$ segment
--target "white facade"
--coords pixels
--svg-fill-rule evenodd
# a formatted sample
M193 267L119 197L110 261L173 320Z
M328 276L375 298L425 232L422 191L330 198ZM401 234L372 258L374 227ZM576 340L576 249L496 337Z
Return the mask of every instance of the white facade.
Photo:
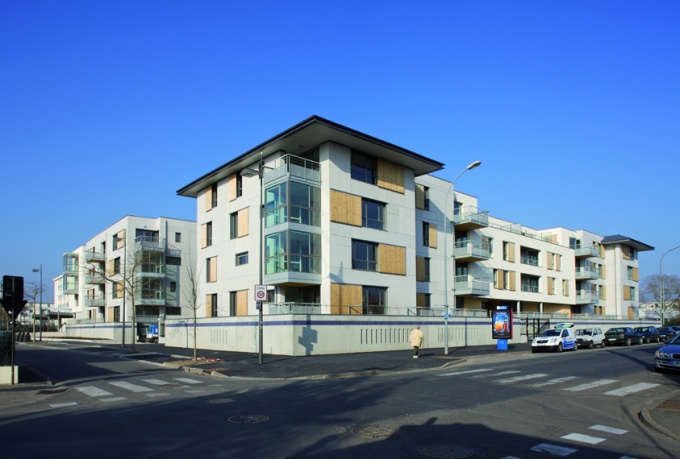
M72 311L78 321L109 322L129 321L132 317L132 305L136 306L136 317L138 321L153 322L168 316L192 316L191 304L183 295L182 287L187 291L190 286L190 275L187 267L193 267L196 259L195 252L196 230L195 222L161 217L153 218L126 216L73 251L64 255L64 270L63 275L54 279L54 296L58 309Z
M444 167L439 162L314 116L180 189L177 194L197 198L197 270L201 275L199 317L242 316L258 314L253 294L255 284L267 284L269 294L263 313L366 314L409 315L444 306L473 310L492 310L504 304L519 313L556 313L568 315L607 315L631 319L639 314L637 252L652 247L619 235L607 237L580 230L561 228L538 230L493 217L478 207L478 199L453 189L451 183L430 175ZM260 215L261 199L264 204L264 215Z

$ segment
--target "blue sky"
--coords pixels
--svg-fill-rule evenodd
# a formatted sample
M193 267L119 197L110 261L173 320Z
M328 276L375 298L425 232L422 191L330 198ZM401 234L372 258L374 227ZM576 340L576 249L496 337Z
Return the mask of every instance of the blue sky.
M45 284L62 272L62 253L73 250L125 215L163 216L195 220L195 201L176 195L176 190L270 137L315 114L447 164L438 176L450 180L474 159L484 164L458 179L457 190L479 197L479 206L497 217L538 229L560 226L608 235L622 234L657 248L640 254L641 278L659 273L661 254L680 244L679 188L680 112L680 2L676 1L332 1L19 1L0 2L0 142L3 214L0 273L39 281L32 269L42 265ZM663 272L680 275L680 249L663 258Z

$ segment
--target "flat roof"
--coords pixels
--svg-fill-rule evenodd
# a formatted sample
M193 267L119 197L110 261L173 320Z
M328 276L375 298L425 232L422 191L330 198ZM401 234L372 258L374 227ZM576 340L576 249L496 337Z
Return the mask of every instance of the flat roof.
M177 190L178 195L196 198L201 190L214 183L255 164L259 161L261 152L265 157L281 150L293 155L300 155L325 142L330 141L358 150L376 157L397 163L414 170L416 176L427 174L443 169L444 164L403 148L315 115L307 119L253 148Z

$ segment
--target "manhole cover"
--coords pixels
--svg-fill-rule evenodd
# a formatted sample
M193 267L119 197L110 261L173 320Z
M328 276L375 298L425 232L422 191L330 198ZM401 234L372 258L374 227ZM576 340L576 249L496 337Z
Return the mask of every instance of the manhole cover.
M396 429L392 427L381 425L368 425L366 426L360 426L353 429L354 434L362 437L371 439L382 438L386 438L392 435L396 432Z
M56 394L61 393L67 391L67 388L60 388L58 389L53 389L41 390L37 393L40 394Z
M421 446L417 451L424 456L431 458L448 459L457 459L473 457L474 453L472 450L455 445L447 444L438 444L434 445Z
M265 422L269 420L269 416L259 415L241 415L237 416L233 416L228 418L227 420L232 423L251 424Z

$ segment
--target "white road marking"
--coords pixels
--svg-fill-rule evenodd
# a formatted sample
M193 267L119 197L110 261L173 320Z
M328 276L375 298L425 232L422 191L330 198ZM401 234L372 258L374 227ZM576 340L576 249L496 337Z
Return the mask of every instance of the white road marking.
M50 404L50 407L55 408L60 408L73 406L77 406L79 404L75 402L68 402L66 403L62 403Z
M606 432L608 433L620 435L624 434L628 432L627 430L601 425L595 425L588 428L593 430Z
M529 385L529 387L533 387L533 388L551 385L562 383L579 378L576 376L568 376L566 377L556 378L548 380L544 382L537 383Z
M169 396L169 394L167 393L158 392L160 393L155 393L147 394L147 396L153 398Z
M597 444L606 440L606 438L603 438L592 436L576 433L572 433L561 437L563 439L591 444Z
M111 385L131 391L137 393L150 391L154 391L152 389L144 386L138 385L123 381L117 382L106 382Z
M577 451L577 449L573 449L562 446L554 445L553 444L541 443L531 448L530 450L542 453L547 453L551 455L560 456L566 456L571 454Z
M573 391L571 392L582 391L614 383L618 382L615 380L603 379L592 382L565 389L568 391Z
M203 382L198 380L187 378L175 378L173 379L184 383L193 384L199 384Z
M658 386L660 384L640 383L638 384L632 385L620 388L620 389L610 391L603 394L613 396L624 396Z
M483 379L481 378L495 377L504 375L515 374L521 372L516 370L512 370L510 371L504 371L486 374L473 376L473 378L478 378Z
M163 381L165 380L155 379L143 379L144 382L151 384L160 386L173 384L171 382Z
M98 397L111 396L114 394L107 391L101 389L94 386L83 386L81 387L75 387L75 389L86 395L93 397Z
M461 371L442 374L436 374L439 376L450 376L468 374L474 373L485 372L492 370L490 369L478 369L476 370Z
M538 374L532 374L521 376L514 377L505 379L495 380L494 383L505 384L510 383L514 383L520 381L538 378L544 377L548 375L549 374L536 373Z
M114 402L127 400L127 398L123 397L114 397L110 398L105 398L99 400L102 402Z

